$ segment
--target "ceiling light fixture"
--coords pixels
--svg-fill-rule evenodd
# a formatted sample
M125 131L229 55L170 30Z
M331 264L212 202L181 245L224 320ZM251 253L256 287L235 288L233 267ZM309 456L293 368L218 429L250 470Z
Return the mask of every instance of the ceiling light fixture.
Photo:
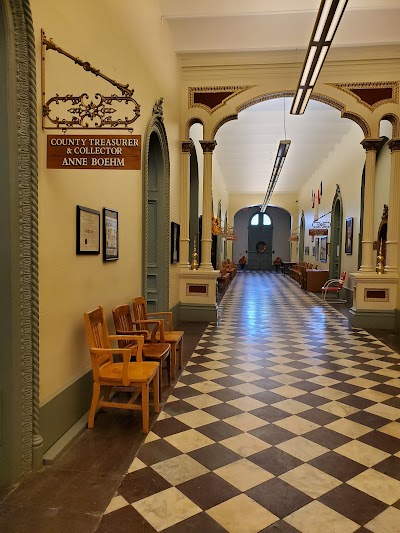
M309 45L296 93L290 113L296 115L303 114L305 110L313 89L326 56L328 52L344 11L347 4L348 0L322 0L318 13L312 36Z
M289 140L280 140L279 145L274 165L265 198L260 211L261 213L265 213L270 199L281 171L289 148L291 141Z

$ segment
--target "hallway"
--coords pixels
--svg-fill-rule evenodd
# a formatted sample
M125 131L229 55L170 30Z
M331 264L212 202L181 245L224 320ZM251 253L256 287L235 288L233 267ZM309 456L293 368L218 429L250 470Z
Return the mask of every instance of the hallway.
M351 329L346 318L314 295L303 292L286 277L275 274L248 272L239 274L223 299L219 323L209 325L158 419L130 467L98 528L98 533L115 533L121 531L184 533L191 531L246 533L267 532L344 533L358 531L385 533L400 531L400 356L364 330Z

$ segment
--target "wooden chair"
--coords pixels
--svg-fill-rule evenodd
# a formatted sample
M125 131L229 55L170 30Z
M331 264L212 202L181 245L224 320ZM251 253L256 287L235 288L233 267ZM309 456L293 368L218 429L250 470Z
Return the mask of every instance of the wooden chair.
M133 310L135 321L138 325L143 325L147 329L145 322L152 318L155 319L158 317L163 319L164 328L161 328L159 334L157 331L156 336L157 340L171 344L171 361L172 379L175 379L175 368L179 357L179 368L182 368L183 339L184 331L177 331L173 330L172 312L154 312L148 313L145 299L141 296L133 299Z
M154 325L150 335L148 330L138 330L132 319L129 304L124 304L114 308L112 312L114 321L115 330L117 335L142 335L145 341L150 337L150 342L143 345L143 358L146 360L152 360L160 363L160 391L162 388L162 364L166 360L168 375L168 384L171 384L171 344L165 343L157 342L156 335L159 330L164 327L163 321L158 320L148 320L146 325ZM119 340L118 345L123 348L131 345L127 340Z
M85 327L90 351L93 375L93 392L88 421L88 428L94 428L94 419L97 408L106 407L129 409L142 411L143 434L149 432L149 387L152 382L154 398L154 408L157 413L160 409L159 400L159 364L155 362L142 362L142 355L144 339L142 335L126 335L122 336L108 335L108 331L103 308L100 306L94 310L84 314ZM112 390L133 393L127 403L110 402L110 394ZM125 348L111 348L110 340L123 340L138 344ZM113 355L122 356L123 362L114 362ZM100 400L101 387L105 388L105 400ZM141 393L141 405L133 404ZM136 358L136 362L130 362L133 354Z

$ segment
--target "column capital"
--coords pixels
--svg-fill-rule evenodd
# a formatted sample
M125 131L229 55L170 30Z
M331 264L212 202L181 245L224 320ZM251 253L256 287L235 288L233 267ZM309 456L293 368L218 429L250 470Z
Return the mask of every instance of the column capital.
M388 147L390 148L391 152L400 151L400 138L392 138L388 143Z
M191 140L185 140L187 141L182 141L181 145L181 149L182 153L190 153L194 145L193 141Z
M382 139L378 139L366 138L360 143L367 152L370 151L377 151L382 144Z
M217 141L213 140L209 141L205 140L201 140L199 141L203 150L203 153L213 153L214 149L217 144Z

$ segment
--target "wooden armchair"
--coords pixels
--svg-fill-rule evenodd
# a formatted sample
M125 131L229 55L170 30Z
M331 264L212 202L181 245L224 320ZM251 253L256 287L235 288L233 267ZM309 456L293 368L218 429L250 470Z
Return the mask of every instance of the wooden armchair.
M148 313L145 298L141 296L133 299L133 310L135 321L139 326L144 326L144 329L148 329L145 322L152 318L157 319L163 318L164 328L160 328L160 333L156 332L156 339L161 342L165 342L171 344L171 369L172 379L175 379L175 370L177 361L180 369L182 367L183 341L184 331L175 331L173 328L172 312L154 312Z
M159 364L155 362L142 362L142 355L144 339L141 335L128 335L120 336L108 334L107 326L103 308L101 306L83 315L90 352L93 376L93 392L88 421L88 428L94 428L94 419L97 408L104 407L119 408L135 410L142 410L143 433L149 433L149 387L152 382L154 399L154 408L157 413L160 409L159 402ZM111 390L132 392L130 399L125 403L110 401ZM137 343L127 348L111 348L110 340L124 340L130 343ZM113 355L122 356L123 362L114 362ZM101 387L105 388L105 400L100 400ZM141 404L134 403L141 393ZM136 356L136 362L131 362L131 356Z
M114 321L115 330L117 335L142 335L144 340L149 340L150 342L144 344L143 349L143 358L146 360L152 360L160 363L160 389L162 389L162 364L166 360L168 375L168 383L171 384L171 344L157 341L156 335L159 330L163 330L164 325L163 321L157 320L152 320L142 321L141 324L145 322L147 326L153 326L152 331L138 329L136 324L132 319L129 304L124 304L114 308L112 312ZM127 340L119 340L118 344L121 348L132 346ZM163 331L161 336L163 338Z

